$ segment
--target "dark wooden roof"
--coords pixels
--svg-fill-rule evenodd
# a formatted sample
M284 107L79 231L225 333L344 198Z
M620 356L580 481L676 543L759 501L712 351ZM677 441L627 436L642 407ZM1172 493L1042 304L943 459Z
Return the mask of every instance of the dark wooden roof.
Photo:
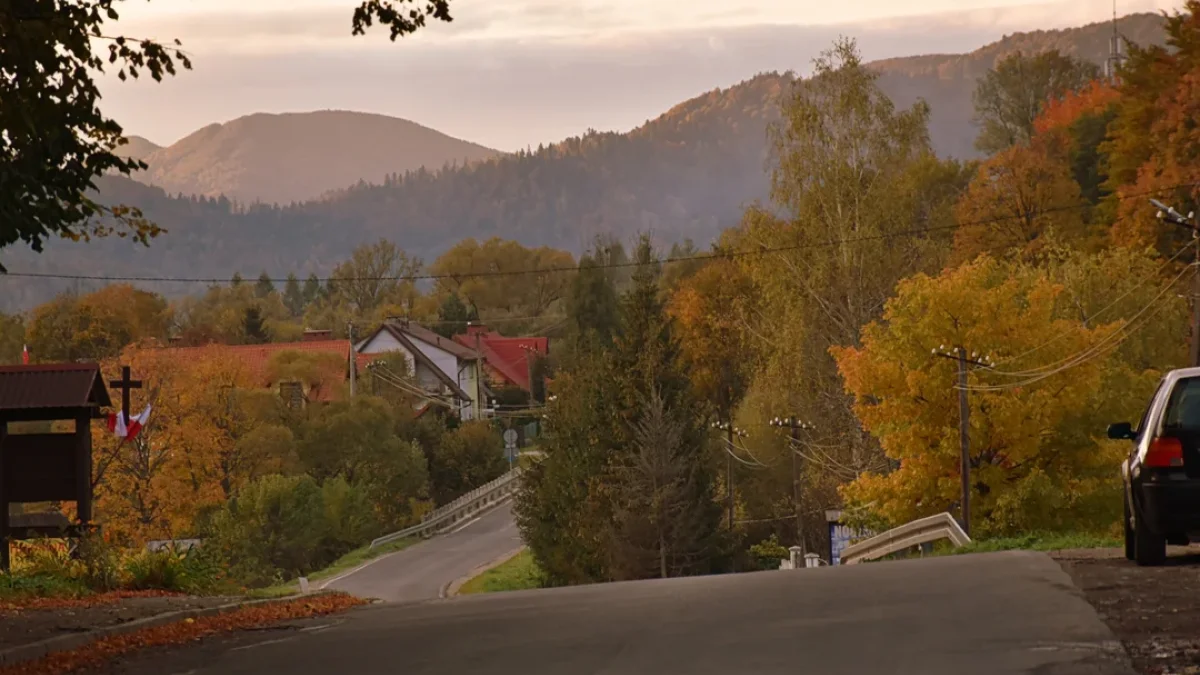
M113 406L103 380L99 365L94 363L79 364L59 364L0 366L0 411L24 410L54 408L96 408Z

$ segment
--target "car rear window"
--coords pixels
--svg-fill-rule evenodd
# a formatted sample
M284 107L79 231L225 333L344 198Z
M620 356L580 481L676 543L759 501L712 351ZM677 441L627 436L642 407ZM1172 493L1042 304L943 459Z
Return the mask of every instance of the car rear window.
M1180 380L1175 386L1168 401L1164 417L1163 430L1186 431L1200 431L1200 378L1195 377Z

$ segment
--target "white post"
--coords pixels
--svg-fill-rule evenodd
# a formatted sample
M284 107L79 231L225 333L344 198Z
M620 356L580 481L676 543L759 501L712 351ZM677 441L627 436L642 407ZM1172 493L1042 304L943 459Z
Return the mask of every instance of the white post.
M793 546L789 548L791 569L800 569L803 553L803 548L799 546Z

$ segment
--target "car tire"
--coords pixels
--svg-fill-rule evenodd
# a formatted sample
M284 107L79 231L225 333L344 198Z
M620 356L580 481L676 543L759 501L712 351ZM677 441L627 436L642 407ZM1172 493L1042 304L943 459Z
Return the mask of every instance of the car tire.
M1140 566L1154 566L1162 564L1166 558L1166 537L1155 534L1149 530L1141 519L1134 515L1135 562Z
M1132 561L1136 560L1136 542L1134 529L1130 522L1131 516L1127 495L1123 489L1122 499L1123 503L1123 514L1124 546L1126 559Z

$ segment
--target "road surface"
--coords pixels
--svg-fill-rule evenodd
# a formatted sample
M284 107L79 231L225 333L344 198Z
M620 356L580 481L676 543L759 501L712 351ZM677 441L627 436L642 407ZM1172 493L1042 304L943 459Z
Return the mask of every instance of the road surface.
M106 672L125 675L256 675L264 672L297 675L441 675L451 673L478 675L793 675L800 672L828 675L1013 675L1130 675L1121 647L1057 564L1041 553L1011 552L802 570L628 583L462 597L408 604L383 604L275 630L226 636L177 650L143 654Z
M389 602L409 602L436 599L445 587L476 569L520 547L521 541L508 501L453 532L433 538L393 554L370 561L365 566L333 580L324 587L340 590L360 597L377 599Z

